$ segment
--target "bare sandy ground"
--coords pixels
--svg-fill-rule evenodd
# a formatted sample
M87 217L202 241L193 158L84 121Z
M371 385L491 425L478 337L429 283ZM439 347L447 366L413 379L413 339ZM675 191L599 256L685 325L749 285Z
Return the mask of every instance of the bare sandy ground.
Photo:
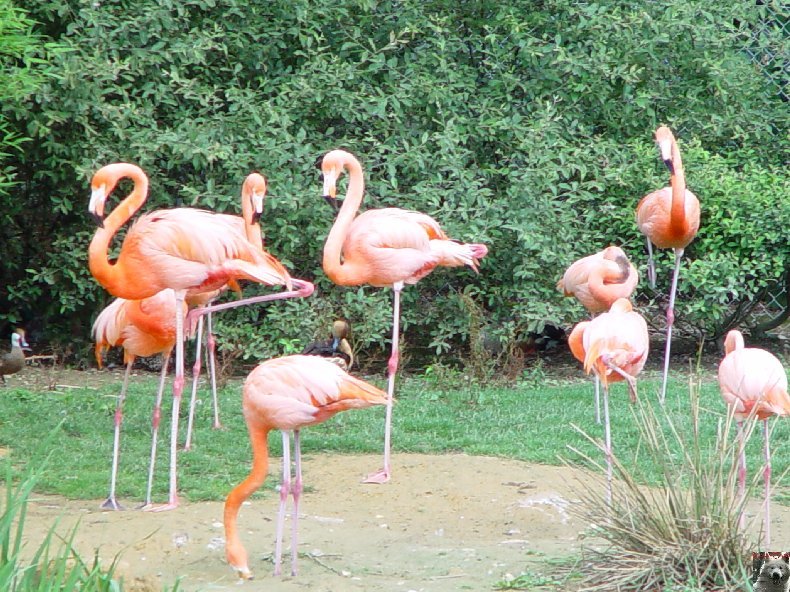
M240 512L241 532L256 579L242 584L225 562L221 502L187 503L175 511L156 513L137 511L108 512L97 509L101 500L76 502L54 497L36 497L29 510L26 538L31 546L37 544L55 519L61 519L58 531L65 533L79 519L77 549L88 559L98 549L103 564L121 552L120 570L132 591L161 590L163 584L172 584L180 575L182 590L246 590L375 591L426 591L487 590L508 574L519 575L530 561L571 554L578 549L578 535L586 526L568 513L568 505L581 485L574 478L584 478L583 472L494 458L459 455L436 456L401 454L394 456L393 481L385 485L362 484L359 479L381 460L375 456L308 456L303 466L307 488L300 509L299 576L276 578L271 574L278 495L271 493L257 494ZM286 526L286 563L289 559L290 522ZM280 472L276 460L271 471Z

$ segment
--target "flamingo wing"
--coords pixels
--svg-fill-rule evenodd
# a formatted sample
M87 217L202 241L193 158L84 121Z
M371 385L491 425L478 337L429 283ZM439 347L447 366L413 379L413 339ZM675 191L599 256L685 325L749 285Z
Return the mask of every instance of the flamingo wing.
M722 397L726 405L735 408L736 414L742 417L749 414L755 406L758 418L763 419L773 414L786 415L790 414L790 398L787 391L788 384L787 377L781 363L774 355L760 348L740 348L726 355L719 366L718 377Z

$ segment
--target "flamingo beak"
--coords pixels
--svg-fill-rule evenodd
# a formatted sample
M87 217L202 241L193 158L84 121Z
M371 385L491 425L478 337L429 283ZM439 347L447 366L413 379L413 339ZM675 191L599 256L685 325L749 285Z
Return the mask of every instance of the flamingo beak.
M339 349L341 339L338 337L333 337L332 344L332 351L336 353Z
M336 186L339 175L337 170L333 168L323 173L323 194L326 200L327 197L334 199L336 198Z
M97 188L92 189L89 205L89 212L99 227L103 229L104 209L104 205L106 198L106 185L102 185Z
M258 224L263 212L263 205L264 201L265 193L252 191L252 198L253 209L252 222Z
M661 155L661 157L664 163L669 170L671 174L674 174L674 166L672 161L671 148L671 141L662 139L657 142Z

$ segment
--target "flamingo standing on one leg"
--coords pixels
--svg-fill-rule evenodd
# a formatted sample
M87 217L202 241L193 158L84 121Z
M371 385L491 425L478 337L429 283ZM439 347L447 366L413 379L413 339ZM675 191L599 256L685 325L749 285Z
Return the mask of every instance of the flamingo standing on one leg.
M367 284L378 287L392 286L394 292L392 350L388 365L388 399L392 399L399 358L398 350L400 294L404 284L413 284L439 266L453 267L466 265L477 271L478 261L488 253L484 244L465 244L451 241L434 219L422 213L395 208L369 210L355 217L363 198L364 182L362 167L353 154L340 150L332 150L323 157L321 165L325 200L335 200L337 180L345 170L349 175L346 197L326 241L323 256L323 270L335 284L349 286ZM388 402L385 423L384 465L381 470L367 477L366 482L383 483L390 479L390 446L392 405Z
M263 207L267 186L265 178L256 171L247 176L242 186L241 196L242 224L240 228L254 247L263 250L263 241L259 221L263 211ZM201 347L203 328L203 316L198 317L195 361L192 374L192 385L187 430L184 449L188 451L191 447L195 409L197 400L197 385L201 367ZM215 341L212 330L212 315L210 311L206 316L207 332L206 340L214 414L213 421L213 427L217 429L221 428L219 414L216 381ZM216 290L209 292L186 297L190 309L208 305L218 298L222 290ZM240 289L235 282L229 286L240 294Z
M685 248L696 236L700 221L700 206L697 197L687 189L680 151L674 136L668 127L662 126L655 131L655 138L663 160L670 172L672 185L646 195L640 201L636 210L637 224L640 231L646 236L649 255L648 275L651 287L655 287L655 272L651 245L661 248L673 248L675 256L675 263L667 313L667 335L665 348L663 378L660 400L662 405L666 396L672 329L674 322L674 306L681 261Z
M731 408L737 422L740 454L738 475L739 495L743 496L745 484L746 464L742 428L742 421L752 415L763 421L765 466L764 473L765 494L764 501L764 527L766 548L770 547L770 488L771 460L768 423L769 418L774 415L785 416L790 415L790 398L786 373L780 361L772 354L760 348L745 348L742 334L736 330L731 330L725 338L725 348L726 354L719 366L718 377L722 397L726 405Z
M176 308L176 298L173 290L166 289L151 297L141 300L126 300L118 297L100 313L93 325L92 332L95 342L95 352L98 365L102 367L102 353L111 347L122 346L124 350L124 360L126 367L122 388L117 400L114 418L114 441L109 495L101 505L102 509L119 510L123 509L116 499L116 486L120 449L120 432L128 380L135 358L162 354L162 370L152 418L152 441L146 497L144 507L151 507L151 496L164 384L171 353L176 341L176 329L174 321ZM185 304L182 308L182 319L186 314Z
M605 435L605 452L607 463L607 499L611 504L612 490L612 453L608 398L609 383L625 380L628 385L632 403L636 401L637 393L636 377L642 370L646 362L649 349L649 337L646 322L640 314L634 311L630 302L622 297L613 304L608 312L602 314L590 321L581 322L575 326L568 340L569 346L574 356L584 364L584 369L589 374L592 370L603 383Z
M239 506L264 483L268 468L268 435L271 430L280 429L283 436L283 479L280 490L280 501L276 531L275 563L274 574L280 575L285 508L289 492L293 497L291 553L292 575L297 575L297 559L298 505L302 490L300 431L304 427L320 423L343 410L386 404L389 399L383 391L348 374L336 365L326 359L314 356L294 355L266 361L254 369L246 379L243 389L243 411L250 437L253 453L253 467L247 478L230 492L225 502L224 517L227 562L245 579L251 579L252 575L248 565L247 553L239 537L236 524ZM290 431L294 432L295 481L291 482Z
M104 167L95 173L91 182L92 191L89 210L99 225L89 247L89 265L92 276L113 295L132 300L145 299L167 288L174 288L177 303L176 310L180 311L188 291L203 292L216 289L233 280L245 279L269 285L285 285L289 291L218 305L227 308L255 302L310 295L313 290L312 284L291 278L280 262L270 255L254 248L238 229L238 217L189 208L154 211L141 216L127 232L116 261L108 261L109 244L118 229L125 224L144 203L147 197L148 179L140 167L126 163L115 163ZM165 510L177 507L176 459L179 409L184 380L184 356L183 352L184 320L181 314L176 314L176 371L173 386L173 406L170 454L170 483L168 504L153 509ZM134 183L133 191L104 219L104 207L107 198L121 178L130 178ZM205 306L199 314L217 309Z
M637 270L630 262L621 247L611 246L599 252L575 261L566 271L557 284L557 289L567 296L574 296L592 315L609 310L612 304L619 298L629 299L636 287L639 279ZM595 421L600 424L600 398L599 379L595 374Z

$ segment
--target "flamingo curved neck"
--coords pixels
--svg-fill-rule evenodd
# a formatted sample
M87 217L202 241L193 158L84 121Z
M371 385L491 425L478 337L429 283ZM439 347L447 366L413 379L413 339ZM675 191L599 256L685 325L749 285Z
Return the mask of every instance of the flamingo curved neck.
M269 461L268 440L269 430L260 428L254 429L250 428L250 434L253 456L253 465L250 473L247 478L230 492L226 499L224 507L224 519L227 561L236 569L248 569L247 553L238 535L237 520L238 512L241 505L256 490L263 484L267 474Z
M685 214L685 201L686 185L684 171L680 151L675 139L673 137L672 142L671 154L673 171L671 175L671 198L670 221L671 227L676 233L681 234L685 232L688 226Z
M745 348L744 340L742 334L738 331L732 330L727 336L725 340L725 349L726 355L736 350Z
M341 257L342 247L355 216L361 204L364 191L364 181L362 169L360 164L355 158L348 158L343 161L343 166L348 172L349 180L345 199L325 243L323 257L323 268L326 274L336 285L355 285L359 283L357 267L354 262L347 259L341 264Z
M630 274L630 267L627 261L623 261L617 260L618 271L614 271L607 265L601 265L592 270L588 278L588 288L591 294L595 299L603 302L612 303L619 298L628 298L630 295L630 287L626 284Z
M142 170L133 165L126 164L113 167L107 180L110 187L114 187L117 182L123 178L130 178L135 183L132 191L105 219L102 228L97 229L89 247L89 267L92 274L99 283L115 295L130 299L144 298L153 295L147 293L139 297L130 292L120 293L125 290L134 289L134 283L123 265L108 262L108 253L110 242L119 229L137 212L147 199L148 187L148 180Z

